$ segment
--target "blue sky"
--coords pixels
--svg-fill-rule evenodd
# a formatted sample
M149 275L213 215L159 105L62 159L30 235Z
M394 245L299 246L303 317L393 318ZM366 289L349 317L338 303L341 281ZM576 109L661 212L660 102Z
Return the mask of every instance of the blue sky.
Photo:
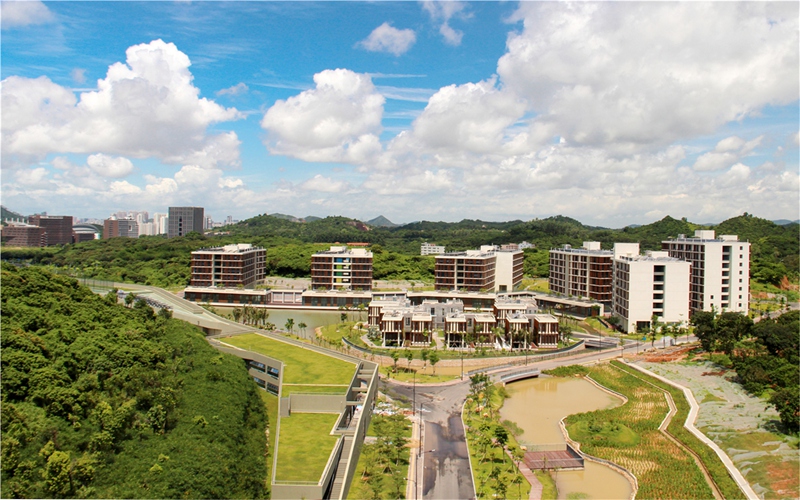
M563 214L590 224L612 227L652 222L667 215L703 222L719 221L746 212L770 219L798 218L798 96L798 3L758 3L358 2L72 2L4 1L2 5L2 203L13 210L103 218L122 209L164 212L169 205L200 205L217 220L277 212L303 216L343 215L368 220L381 214L398 223L420 220L525 220Z

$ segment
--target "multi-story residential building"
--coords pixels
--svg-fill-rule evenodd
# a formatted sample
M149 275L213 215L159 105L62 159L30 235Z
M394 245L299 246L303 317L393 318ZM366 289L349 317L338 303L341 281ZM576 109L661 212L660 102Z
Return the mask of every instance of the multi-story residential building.
M445 253L445 246L437 245L425 242L421 244L420 255L437 255Z
M612 303L612 268L613 252L606 250L602 250L599 242L583 242L583 248L577 249L567 245L559 249L550 249L549 280L549 287L551 292L570 296L587 297L603 303Z
M47 238L46 240L45 228L29 224L18 222L12 222L2 226L1 237L3 244L10 246L29 247L41 247L46 246Z
M73 222L73 216L68 216L33 215L28 218L28 222L33 225L41 227L45 229L45 245L71 244L73 240L72 232Z
M104 221L103 239L108 239L117 237L138 238L139 234L139 225L136 220L128 219L119 219L112 217Z
M200 207L169 207L168 224L168 238L184 236L191 232L196 232L203 234L205 221L204 212L204 208Z
M692 263L690 307L692 311L727 311L749 313L749 292L750 242L739 241L737 235L721 235L716 239L714 230L696 230L694 238L688 238L684 235L679 235L677 239L662 242L662 249L668 252L669 256Z
M332 246L329 251L318 252L311 256L311 286L313 290L324 289L362 290L367 291L372 290L372 273L373 253L363 248L348 248L344 246Z
M506 292L512 290L521 283L523 271L523 252L518 250L500 250L496 247L491 245L484 245L478 250L469 250L462 252L453 252L436 256L435 279L435 290L464 290L469 292L492 291Z
M691 263L670 256L665 251L648 252L644 255L639 255L638 244L617 244L614 249L613 280L613 313L621 319L621 326L627 332L639 331L650 328L653 316L657 317L659 322L685 324L689 319L689 304Z
M215 286L230 287L245 286L250 285L263 278L265 274L266 249L259 247L254 247L250 244L233 244L220 247L207 248L192 252L191 269L192 274L190 285L200 287L211 287Z
M524 269L524 253L518 249L500 249L495 251L496 258L495 275L495 291L500 293L513 291L522 281Z

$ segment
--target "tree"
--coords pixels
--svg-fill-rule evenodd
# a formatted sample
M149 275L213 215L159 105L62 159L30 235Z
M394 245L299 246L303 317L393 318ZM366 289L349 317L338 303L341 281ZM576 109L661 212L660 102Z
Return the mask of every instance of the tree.
M716 319L716 333L719 344L719 348L728 355L732 354L735 344L744 338L749 338L752 334L753 323L752 319L743 314L734 312L724 312Z
M695 335L699 340L704 350L711 354L716 350L717 342L717 336L716 313L713 311L695 311L690 321L694 327L694 331Z
M413 358L413 353L410 349L406 348L404 352L404 355L407 360L409 371L410 369L410 363L412 362Z
M292 318L288 318L285 324L285 327L288 332L292 333L294 325L294 319Z
M304 336L305 336L305 331L307 327L307 325L305 322L301 322L298 324L298 328L300 329Z
M397 373L397 361L399 360L400 354L398 350L397 349L393 349L391 353L391 359L393 360L394 366L393 371Z
M423 361L423 371L426 369L429 358L430 351L426 348L421 351L421 358Z
M132 293L128 293L125 297L124 302L127 307L131 307L136 298L136 295Z
M659 316L654 313L651 318L650 333L651 347L654 347L654 343L656 339L660 327Z
M794 385L792 386L783 388L775 392L770 398L770 403L774 405L780 416L781 423L785 426L788 432L793 433L800 431L800 386Z
M496 425L494 429L494 437L497 444L502 448L503 452L503 463L505 460L505 448L509 440L509 436L507 430L501 425Z
M436 350L432 350L428 356L428 360L430 363L433 369L433 373L435 376L435 366L438 362L440 359L438 352Z

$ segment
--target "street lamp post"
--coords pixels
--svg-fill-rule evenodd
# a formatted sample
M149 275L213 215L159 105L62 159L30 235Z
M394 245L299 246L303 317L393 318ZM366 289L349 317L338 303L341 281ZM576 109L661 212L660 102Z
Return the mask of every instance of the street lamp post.
M415 369L413 373L412 398L412 415L416 415L416 407L415 400L416 402L415 395L415 381L416 371Z

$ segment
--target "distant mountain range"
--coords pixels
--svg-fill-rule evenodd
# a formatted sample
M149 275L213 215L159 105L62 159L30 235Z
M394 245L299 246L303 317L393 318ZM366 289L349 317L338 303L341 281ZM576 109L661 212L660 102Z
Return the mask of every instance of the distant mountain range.
M0 205L0 219L4 222L8 220L11 221L23 221L23 222L27 221L27 217L20 214Z
M373 219L365 222L368 225L378 227L398 227L399 225L392 222L384 216L381 215Z

